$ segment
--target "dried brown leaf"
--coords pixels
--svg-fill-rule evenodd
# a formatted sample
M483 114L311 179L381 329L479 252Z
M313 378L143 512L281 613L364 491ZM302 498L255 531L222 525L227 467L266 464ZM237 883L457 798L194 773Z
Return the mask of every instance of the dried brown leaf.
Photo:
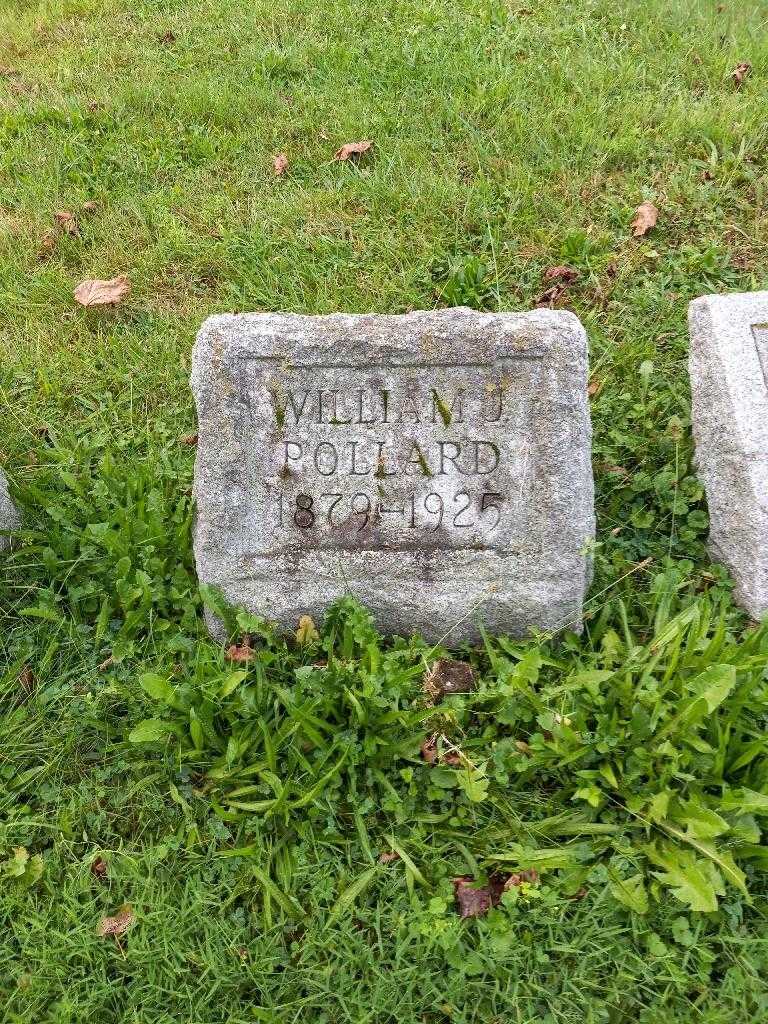
M128 277L123 274L109 280L85 280L78 285L74 292L74 298L81 306L88 307L114 305L120 302L129 294L131 287Z
M79 236L79 227L75 216L71 211L65 210L54 212L54 220L64 233L74 237Z
M284 175L288 171L289 164L287 156L283 153L279 153L273 157L273 166L274 174L279 177Z
M420 750L423 760L429 764L434 764L437 760L437 739L436 735L425 738L421 745Z
M346 161L360 156L370 150L373 145L373 141L361 141L359 142L347 143L337 150L334 156L334 160L341 161Z
M544 271L543 278L544 282L559 280L567 283L571 283L580 277L580 272L575 268L565 265L559 265L548 268Z
M396 861L400 859L400 854L394 851L385 851L380 854L378 860L381 863L385 864L390 863Z
M250 646L250 637L246 634L244 637L241 645L232 644L225 653L225 658L231 662L240 663L247 663L256 655L256 651Z
M534 884L538 881L539 877L538 871L534 868L529 868L516 873L511 874L506 880L503 885L503 890L506 891L512 888L519 887L523 882L527 883Z
M443 764L454 766L462 764L462 758L460 753L454 749L448 749L444 751L438 751L438 735L434 734L425 738L421 745L420 750L423 760L432 765L438 761ZM443 736L444 742L448 742Z
M55 230L50 230L42 237L38 253L38 257L40 260L49 258L52 254L56 246L57 234Z
M107 877L108 871L108 866L103 857L97 857L91 862L90 869L91 873L98 879L103 880Z
M656 224L658 217L658 209L651 201L645 201L638 206L635 211L635 216L631 223L633 237L644 237Z
M473 887L471 878L457 878L453 880L455 898L460 912L461 919L485 915L492 906L491 893L488 887Z
M135 922L135 916L130 905L125 904L117 911L115 915L105 917L100 920L97 926L96 932L99 937L121 937Z
M558 302L565 293L568 286L564 283L557 283L544 291L535 301L536 307L543 307L554 308Z
M752 71L752 65L748 62L740 62L733 70L729 76L734 80L737 88L740 88L744 82L750 75Z
M505 878L495 875L490 877L487 886L474 886L470 877L460 877L453 880L455 897L462 919L486 914L490 908L499 904L505 888Z
M36 683L36 678L30 666L29 665L25 665L19 674L18 681L20 686L25 693L29 694L34 690Z

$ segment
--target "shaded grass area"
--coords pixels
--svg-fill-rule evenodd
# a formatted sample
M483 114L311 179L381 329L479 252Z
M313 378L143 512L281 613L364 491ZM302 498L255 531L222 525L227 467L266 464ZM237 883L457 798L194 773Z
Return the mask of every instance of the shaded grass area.
M764 639L746 631L723 573L705 559L706 507L692 466L684 312L693 294L765 286L765 4L546 2L530 7L499 3L119 2L6 2L0 14L0 310L0 450L24 513L24 546L3 563L0 602L3 679L0 731L0 989L4 1021L283 1021L756 1022L766 1017L765 863L752 793L766 794ZM600 539L587 633L556 648L489 643L469 656L483 680L478 698L452 698L436 722L420 700L420 672L437 655L415 639L386 645L349 612L386 671L353 636L346 654L332 620L310 650L267 637L243 685L262 690L251 707L210 695L232 669L203 635L189 546L192 451L178 440L195 429L187 380L193 334L206 314L222 310L389 311L457 304L492 310L529 308L544 289L542 270L566 262L581 274L563 298L590 333ZM664 843L714 864L690 839L735 858L749 896L727 876L715 909L691 911L649 856L647 845ZM458 921L451 879L525 864L531 848L564 854L564 866L541 866L541 882L473 922ZM675 742L642 773L643 712L662 730L688 703L696 671L734 662L737 684L703 721L670 730ZM263 696L271 687L294 689L331 728L283 740L274 749L250 724L283 721ZM129 301L105 315L76 309L70 294L80 279L127 272L134 283ZM417 750L428 728L456 743L470 763L427 769ZM129 902L138 921L120 943L96 937L97 921ZM644 241L630 239L631 211L646 198L660 207L659 225ZM220 772L264 761L251 793L233 796ZM27 888L11 870L15 847L42 858L42 878ZM331 160L341 143L370 138L376 147L357 167ZM614 890L640 873L650 909L631 911ZM148 673L171 684L181 707L157 706L141 683ZM171 722L155 742L128 742L142 718ZM45 240L60 209L75 212L80 233ZM329 682L312 668L330 649L348 666ZM742 59L755 69L740 90L728 74ZM270 161L277 151L289 156L289 175L275 180ZM673 793L667 812L649 820L651 797ZM541 655L554 661L521 678L515 667ZM625 698L609 713L591 698L609 701L622 676ZM340 750L346 743L351 760L320 789ZM692 800L726 824L708 818L692 825ZM270 805L255 812L223 804L225 799ZM395 843L410 860L377 861ZM96 856L108 862L106 880L90 871ZM572 682L584 672L608 673L583 686ZM413 717L380 722L394 708Z

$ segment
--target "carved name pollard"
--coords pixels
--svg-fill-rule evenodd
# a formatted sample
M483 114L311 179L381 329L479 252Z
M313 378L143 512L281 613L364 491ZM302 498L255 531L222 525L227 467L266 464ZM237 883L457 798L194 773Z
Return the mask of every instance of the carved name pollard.
M379 479L402 474L428 476L453 472L465 475L488 474L498 467L499 449L494 443L483 440L467 440L463 444L452 441L436 441L436 449L424 451L415 437L400 438L396 450L387 450L387 441L374 439L352 439L341 442L318 441L311 452L305 453L302 443L285 440L285 469L290 470L290 464L297 462L303 465L305 454L309 456L318 475L331 476L338 472L354 476L376 475ZM276 423L284 428L289 421L298 426L303 420L332 426L417 425L424 423L451 425L464 423L464 392L458 389L451 397L442 396L433 388L427 401L409 391L402 396L385 389L376 391L359 388L351 403L337 391L305 390L298 395L289 392L286 400L273 394ZM478 419L484 422L497 422L501 419L502 400L500 389L498 396L480 404Z
M519 445L512 466L505 431L515 404L514 386L476 369L454 371L454 377L469 377L464 385L442 381L431 384L414 379L413 372L389 372L386 386L375 380L345 388L332 381L318 387L288 385L264 380L261 400L251 401L251 408L269 416L273 430L271 472L265 481L265 516L286 542L288 533L303 544L346 547L353 545L483 547L492 545L508 511L510 476L519 476L524 446ZM435 376L435 368L422 368L422 376Z

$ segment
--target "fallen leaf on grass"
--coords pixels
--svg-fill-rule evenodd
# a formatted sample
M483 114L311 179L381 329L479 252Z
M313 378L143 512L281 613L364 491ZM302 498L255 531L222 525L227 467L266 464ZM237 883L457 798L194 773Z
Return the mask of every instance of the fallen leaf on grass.
M470 877L461 877L453 879L455 897L462 919L484 915L494 906L499 904L504 891L504 879L499 876L492 876L487 886L474 886Z
M559 280L569 283L571 283L579 278L580 274L578 270L572 267L565 265L559 265L548 268L544 271L543 278L544 282Z
M283 153L280 153L273 157L273 166L274 174L279 177L284 175L288 171L289 164L287 156Z
M75 215L71 212L67 210L54 212L54 219L58 226L67 234L74 237L79 236L79 227Z
M301 646L305 646L319 639L319 633L312 618L308 615L304 615L299 618L298 627L296 633L296 642Z
M225 658L231 662L240 663L248 663L257 653L250 647L250 637L245 634L241 645L232 644L225 653Z
M108 868L106 861L101 857L97 857L91 862L90 869L91 873L100 880L107 878Z
M554 308L567 290L567 285L564 283L557 283L544 291L535 301L535 306L540 307Z
M346 161L358 157L372 148L372 141L361 141L359 142L347 143L337 150L334 156L334 160L339 161Z
M633 237L644 237L655 225L658 218L658 210L652 202L647 201L640 204L635 211L635 216L631 223Z
M74 298L81 306L88 307L114 305L122 301L130 292L131 286L127 275L120 275L112 279L106 280L95 279L82 281L74 291Z
M503 887L504 891L519 887L524 883L534 884L538 881L539 877L538 871L534 868L529 868L516 873L511 874L504 883Z
M111 936L116 937L122 936L135 922L135 916L130 905L126 904L119 909L115 915L105 917L100 920L97 926L96 932L99 937L107 937Z
M462 759L459 753L455 750L449 749L438 753L438 736L435 734L425 738L420 747L421 756L425 762L431 765L436 764L439 758L441 763L453 766L462 764Z
M391 863L400 859L400 854L394 851L384 851L379 856L378 861L383 864Z
M437 737L435 736L425 738L421 745L420 750L423 760L429 764L434 764L437 760Z
M453 879L455 897L462 919L484 915L493 907L498 906L505 891L519 887L525 883L534 884L539 880L538 870L531 868L507 876L499 875L491 875L486 886L475 886L472 879L466 876Z
M56 245L57 233L53 230L48 230L41 240L40 247L38 251L38 259L47 259L53 252Z
M29 665L25 665L20 672L18 679L19 684L24 692L28 694L34 690L36 682L36 679L32 670Z
M752 65L748 62L740 62L733 70L730 75L738 89L752 72Z

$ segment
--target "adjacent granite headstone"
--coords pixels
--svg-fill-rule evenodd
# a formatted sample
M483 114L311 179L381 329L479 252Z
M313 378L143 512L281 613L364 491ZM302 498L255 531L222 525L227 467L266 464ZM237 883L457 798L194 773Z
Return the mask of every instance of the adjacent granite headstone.
M17 511L10 498L7 480L1 469L0 472L0 552L8 549L10 545L10 541L8 537L3 534L5 532L17 529L19 525L19 519Z
M494 633L526 634L531 628L550 631L580 627L583 597L589 579L594 517L587 382L587 338L572 313L542 310L521 314L487 314L459 308L402 315L219 315L205 321L194 349L192 380L199 420L195 484L196 504L195 554L200 581L217 586L228 600L293 630L303 613L320 618L330 602L349 592L366 604L384 631L408 635L417 630L431 640L476 638L478 618Z
M710 518L710 545L713 558L728 566L736 582L735 597L756 620L768 614L768 291L754 293L704 296L693 301L689 306L690 350L693 425L698 471L706 489Z

